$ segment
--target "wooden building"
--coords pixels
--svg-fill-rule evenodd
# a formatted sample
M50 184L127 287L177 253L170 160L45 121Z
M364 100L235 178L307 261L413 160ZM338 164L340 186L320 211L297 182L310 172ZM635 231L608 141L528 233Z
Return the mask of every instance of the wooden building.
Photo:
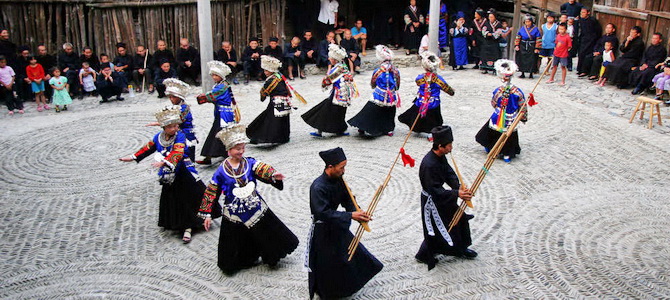
M27 45L34 49L41 43L45 44L51 53L60 51L63 42L71 42L79 53L85 45L92 47L96 53L116 54L115 44L122 41L132 49L138 45L145 45L153 52L159 39L165 40L173 51L178 47L180 38L188 38L196 48L199 44L196 0L23 0L0 0L0 25L9 29L12 41L19 45ZM281 36L284 31L285 0L211 0L214 50L219 49L223 40L230 40L239 54L250 37L254 36L266 41L273 36Z

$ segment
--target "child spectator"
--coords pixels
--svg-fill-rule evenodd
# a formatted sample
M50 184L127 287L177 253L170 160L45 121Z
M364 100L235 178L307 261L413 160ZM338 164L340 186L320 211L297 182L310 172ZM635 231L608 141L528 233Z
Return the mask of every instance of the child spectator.
M603 62L600 69L599 74L599 79L595 84L600 86L604 86L607 80L607 79L604 75L607 66L614 61L615 57L614 51L613 49L613 45L611 41L607 41L604 46L604 50L602 54L602 58Z
M665 61L663 72L656 75L654 77L652 80L656 89L656 95L654 99L659 100L661 99L664 91L670 91L670 61ZM670 104L670 99L665 101L665 104Z
M24 113L23 107L23 103L18 99L14 96L13 89L14 84L16 75L14 71L11 67L7 65L7 60L5 56L0 55L0 82L2 85L0 88L0 96L5 102L7 106L9 111L9 115L13 115L16 108L20 114Z
M88 62L83 62L79 74L79 81L83 91L82 92L88 95L94 95L95 91L96 91L95 82L97 75L95 71Z
M155 87L158 93L158 98L162 98L166 97L165 91L167 87L163 83L164 80L168 78L177 78L177 73L172 67L169 61L163 60L160 66L159 71L155 74L154 81Z
M542 58L548 58L553 57L553 54L555 46L555 42L557 27L558 26L554 23L555 17L553 13L549 12L546 18L546 23L541 26L542 39L541 44L542 48L540 49L538 62L538 66L537 70L539 70L542 63Z
M52 78L48 81L54 91L52 103L56 106L56 111L57 113L61 111L60 105L63 105L63 110L67 110L67 105L72 103L72 98L70 97L68 80L65 76L61 76L60 68L54 67L50 71ZM48 106L44 105L46 109L49 109Z
M100 55L100 72L104 67L108 66L113 69L114 68L114 64L110 62L109 56L103 53L103 54Z
M45 72L42 66L38 63L36 58L33 56L28 57L29 64L26 68L26 78L30 81L32 90L37 106L37 110L41 112L43 108L49 109L49 108L46 102L46 98L44 93L45 89L44 81L45 77Z
M501 20L501 26L502 24L501 33L502 31L501 36L499 40L499 46L501 50L502 56L500 56L504 59L508 59L508 43L509 41L508 36L512 33L513 29L513 27L509 27L507 21L505 20Z
M568 35L572 38L573 43L573 47L572 48L569 52L568 68L568 72L573 70L573 58L577 56L578 55L579 45L579 39L575 38L578 33L578 27L575 22L575 18L573 17L568 17L567 20L567 31Z
M302 50L300 42L300 38L296 37L292 37L290 44L286 48L284 56L288 71L288 77L290 80L294 80L293 70L297 67L297 72L300 78L304 79L305 77L304 73L305 61L305 56Z
M96 79L96 87L102 99L100 103L108 102L112 96L116 96L116 100L121 101L125 100L121 96L123 85L123 80L119 78L119 73L115 72L112 72L112 66L106 65L102 65L100 74Z
M354 39L359 42L360 48L362 50L361 54L366 57L367 41L367 30L364 26L363 28L363 23L361 19L358 19L355 24L355 25L356 26L351 28L351 32Z
M568 57L569 56L568 52L572 47L572 40L567 33L567 25L564 23L558 25L558 33L555 39L555 47L553 55L552 70L551 75L547 83L553 83L555 74L556 74L559 63L561 64L562 76L562 81L557 85L564 86L567 73Z

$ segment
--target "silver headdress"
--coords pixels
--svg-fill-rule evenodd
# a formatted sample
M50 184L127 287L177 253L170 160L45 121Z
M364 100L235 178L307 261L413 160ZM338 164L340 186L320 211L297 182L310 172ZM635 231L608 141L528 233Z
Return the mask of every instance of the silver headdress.
M270 72L274 73L278 72L282 65L281 61L277 59L274 57L267 55L262 55L261 58L261 68Z
M382 45L378 45L375 47L376 51L376 57L381 61L389 61L393 59L394 55L392 51L386 46Z
M328 48L328 57L334 59L338 61L342 61L343 60L347 57L347 53L346 52L343 48L338 45L334 44L330 44Z
M181 107L177 105L168 105L154 114L156 118L161 127L167 126L171 124L182 124L181 111Z
M172 95L177 97L183 100L185 100L188 90L190 86L186 83L178 79L174 78L169 78L162 81L166 88L164 93L167 95Z
M440 58L436 56L433 52L427 51L426 51L421 54L421 63L423 67L425 70L430 72L434 71L439 67L440 63Z
M513 61L505 59L499 59L494 63L494 67L498 76L502 78L509 77L513 75L513 74L517 72L518 68L517 64Z
M215 136L220 139L227 149L230 149L239 144L245 143L243 144L249 143L249 139L246 134L246 126L240 124L236 124L231 126L225 127L220 131Z
M231 73L231 70L229 66L224 63L220 61L211 61L207 63L207 64L209 68L209 75L215 74L219 76L224 79Z

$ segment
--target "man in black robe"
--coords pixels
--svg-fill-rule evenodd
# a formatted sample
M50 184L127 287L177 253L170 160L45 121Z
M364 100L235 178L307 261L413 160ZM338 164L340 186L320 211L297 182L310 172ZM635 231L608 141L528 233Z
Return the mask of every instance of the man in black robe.
M200 55L198 51L193 47L189 44L188 39L182 38L180 41L180 47L177 51L176 56L176 60L178 65L177 72L179 79L183 81L187 78L191 79L193 81L194 85L199 86L200 64Z
M664 61L667 55L667 51L663 45L662 41L663 41L661 33L658 32L653 34L650 45L645 52L639 66L638 67L634 67L629 76L629 86L634 86L635 88L631 93L635 95L639 94L643 91L651 86L653 77L659 72L655 67L658 64Z
M318 54L317 51L318 46L316 40L313 38L313 34L311 30L305 30L302 41L300 43L301 48L305 54L305 63L317 63Z
M271 37L268 42L268 46L265 47L264 52L265 53L262 54L271 56L281 61L283 61L283 51L281 46L279 46L279 41L277 37Z
M579 77L587 77L590 70L590 65L587 64L588 60L586 57L593 54L595 45L601 35L602 30L597 20L591 16L589 10L582 7L580 17L577 21L579 31L578 35L579 45L578 59L577 72L579 73Z
M153 64L153 56L149 52L143 45L137 46L135 55L133 57L132 64L133 68L132 73L133 80L135 84L135 89L139 91L143 89L142 83L148 86L148 92L149 94L153 93L154 89L153 78L153 73L151 67Z
M126 43L119 43L116 45L117 49L117 55L113 61L114 69L114 73L119 77L117 84L122 87L122 91L127 90L128 84L132 79L133 57L127 53Z
M604 76L619 88L622 89L628 86L628 77L633 66L638 66L644 52L644 43L642 40L641 33L641 29L638 25L631 28L629 35L621 45L620 48L621 55L612 62L606 69Z
M24 101L31 101L33 97L30 81L27 77L27 73L26 68L29 65L30 51L29 47L24 45L17 48L19 54L16 59L14 71L16 73L14 90L17 92L18 98Z
M223 41L222 44L221 49L218 50L216 54L216 60L220 61L226 64L231 69L231 73L228 78L232 78L233 84L240 84L236 78L238 71L239 73L240 67L237 61L238 60L236 52L229 41Z
M610 42L612 46L612 50L615 57L618 57L617 51L619 47L619 42L618 38L616 34L616 26L612 23L608 23L605 27L605 34L599 38L594 47L593 52L585 57L585 61L584 70L590 70L589 75L589 80L594 80L598 79L600 71L603 61L603 55L605 43Z
M263 54L262 50L259 46L258 39L254 37L252 37L249 42L249 44L244 50L241 59L243 63L243 67L245 78L244 84L248 84L251 77L253 77L260 81L262 80L262 73L260 56Z
M152 70L154 74L158 73L160 71L162 63L166 61L170 63L172 68L176 68L176 61L173 52L167 48L166 42L160 39L157 43L157 49L153 55L153 61Z
M124 99L121 95L123 84L121 78L118 73L112 71L112 67L107 64L104 64L100 67L102 68L99 75L97 76L95 85L98 92L101 97L100 103L108 102L112 96L116 96L116 100L123 101Z
M97 72L101 71L100 70L100 63L98 58L93 52L92 48L88 47L84 47L83 50L82 54L80 57L80 63L87 62L92 69Z
M46 46L41 43L37 48L37 54L35 57L37 61L43 68L45 72L45 79L44 77L45 85L45 97L50 100L53 94L53 89L48 82L51 78L49 71L52 67L56 66L56 58L52 55L48 54Z
M477 256L476 252L468 248L472 243L468 221L474 217L465 213L449 233L449 224L460 206L457 202L458 198L469 201L473 195L468 189L460 185L458 178L446 159L446 155L452 151L453 134L450 126L439 126L432 129L433 141L433 149L424 156L419 171L419 176L422 188L421 201L424 240L415 257L419 262L427 264L429 270L435 267L437 261L435 256L439 254L469 258L473 258ZM452 189L448 190L442 186L445 182Z
M342 148L338 147L333 149L319 152L326 165L324 173L313 182L310 188L310 207L312 215L312 222L305 266L308 270L310 299L316 294L323 299L346 297L355 293L382 269L383 265L360 243L351 261L348 261L348 246L353 238L353 234L348 230L352 219L361 222L368 222L372 219L367 213L356 209L347 191L343 178L347 161ZM345 208L346 212L336 210L340 205Z
M346 51L347 55L347 60L349 69L355 71L356 75L360 73L361 58L360 60L359 54L361 50L359 46L357 41L353 37L350 29L346 29L344 32L344 38L340 42L340 46Z
M58 55L58 66L61 72L62 76L66 77L70 86L69 90L71 95L71 96L78 95L80 87L79 80L79 71L81 64L79 59L79 55L75 52L72 43L65 43L63 46L63 52Z

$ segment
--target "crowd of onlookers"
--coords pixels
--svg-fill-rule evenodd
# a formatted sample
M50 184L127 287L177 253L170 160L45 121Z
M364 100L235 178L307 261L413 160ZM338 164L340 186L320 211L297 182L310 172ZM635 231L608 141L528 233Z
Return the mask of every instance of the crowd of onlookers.
M559 85L564 85L567 72L577 69L578 77L592 80L601 87L610 82L620 88L632 88L632 94L639 94L654 86L656 98L661 98L664 91L670 90L670 59L661 33L653 33L648 47L642 39L642 28L632 25L625 40L619 42L616 25L607 23L603 31L599 22L577 0L568 0L561 8L561 14L547 13L541 26L531 15L525 16L517 35L511 36L512 29L505 20L498 19L498 14L493 8L487 11L477 8L470 19L463 11L449 11L443 2L440 7L439 18L438 43L441 51L449 50L449 65L455 70L463 70L465 65L473 64L484 73L494 72L493 64L497 59L506 58L512 46L522 78L531 77L538 72L544 58L551 60L551 73L546 83L554 83L559 66L562 71ZM116 44L116 54L94 53L91 47L84 47L82 53L78 54L71 43L65 43L57 56L49 54L45 45L40 45L33 51L25 46L18 47L10 41L9 31L5 29L0 31L0 99L4 100L11 114L15 111L23 113L23 101L36 100L39 111L50 109L49 102L55 105L56 111L66 110L70 98L81 98L86 95L101 96L101 103L112 99L123 100L122 93L143 91L158 92L158 97L165 97L163 79L177 78L196 85L200 84L200 53L183 37L175 54L168 48L166 42L160 39L152 55L144 45L129 50L124 42ZM250 80L263 80L260 55L270 55L283 62L282 71L290 81L296 77L305 78L305 64L312 63L320 67L328 66L328 45L339 44L348 54L346 62L355 73L359 73L361 58L372 45L368 44L370 32L363 26L364 20L358 19L350 25L338 13L338 2L334 0L322 0L316 30L304 30L301 37L295 36L282 45L277 37L270 38L264 48L258 38L251 38L239 58L230 41L223 41L214 58L225 63L233 70L230 80L238 85L237 74L243 72L244 83L248 84ZM416 0L410 0L403 16L402 43L389 42L392 48L404 47L406 55L427 51L430 38L426 32L430 16L416 5ZM577 58L577 65L573 67L573 58Z

